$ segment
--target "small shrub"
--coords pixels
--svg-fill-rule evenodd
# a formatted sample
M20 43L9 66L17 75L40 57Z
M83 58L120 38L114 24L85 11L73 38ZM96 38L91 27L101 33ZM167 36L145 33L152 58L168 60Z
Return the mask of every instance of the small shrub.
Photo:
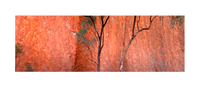
M15 58L17 58L17 54L19 54L23 53L23 49L22 48L23 46L18 43L15 45Z
M77 43L78 45L82 45L83 43L84 47L86 47L93 48L94 44L96 41L96 39L94 37L90 36L91 37L86 36L87 32L93 29L93 24L91 19L87 17L86 17L82 20L81 24L82 22L82 27L81 28L76 34ZM92 16L92 18L95 24L96 20L96 16ZM85 49L83 47L82 51L84 54Z
M171 24L174 25L176 23L174 22L179 22L179 26L181 26L183 24L184 20L184 16L172 16L171 19Z
M88 38L86 38L85 34L87 34L87 30L89 30L88 26L85 25L89 25L88 24L92 26L92 22L90 18L86 18L82 20L82 27L79 31L79 32L76 33L76 39L81 42L84 43L89 43L90 44L96 41L97 40L91 39L93 40L89 40ZM96 21L96 16L92 16L92 19L94 20L94 24Z

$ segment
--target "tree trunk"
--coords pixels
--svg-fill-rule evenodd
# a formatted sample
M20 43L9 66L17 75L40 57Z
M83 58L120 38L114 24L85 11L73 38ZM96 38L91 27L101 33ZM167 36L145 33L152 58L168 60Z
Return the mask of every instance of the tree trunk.
M101 40L100 39L102 38L99 38L99 42L98 51L98 61L97 68L97 72L101 71L100 70L100 59L101 47Z
M123 68L123 60L127 51L129 46L136 35L134 35L129 42L125 49L125 51L123 55L122 54L122 58L120 62L120 72L122 72Z

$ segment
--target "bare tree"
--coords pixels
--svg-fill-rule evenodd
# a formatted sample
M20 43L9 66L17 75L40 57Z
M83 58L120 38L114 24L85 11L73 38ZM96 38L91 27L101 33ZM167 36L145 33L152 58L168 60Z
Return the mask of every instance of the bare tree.
M91 20L93 28L92 31L95 36L95 40L96 38L98 42L98 50L97 57L98 61L97 62L93 60L92 52L88 44L89 44L89 43L85 41L81 41L87 48L89 50L91 58L87 58L96 64L97 66L97 70L99 73L100 69L100 57L102 49L104 45L104 28L107 23L108 20L110 16L107 17L105 21L104 20L104 16L100 16L101 22L101 24L100 33L96 27L95 21L93 17L94 16L85 16L83 17L87 17Z
M156 16L152 18L152 16L150 16L150 22L149 26L145 28L139 29L138 24L140 20L140 16L138 16L139 19L138 18L137 25L137 31L134 33L136 21L136 18L137 16L134 16L133 26L132 31L132 36L128 43L128 45L126 47L121 59L120 64L120 73L123 69L122 70L123 66L123 61L125 57L125 55L127 51L129 46L135 37L138 33L143 31L144 30L149 30L149 28L150 28L153 21Z

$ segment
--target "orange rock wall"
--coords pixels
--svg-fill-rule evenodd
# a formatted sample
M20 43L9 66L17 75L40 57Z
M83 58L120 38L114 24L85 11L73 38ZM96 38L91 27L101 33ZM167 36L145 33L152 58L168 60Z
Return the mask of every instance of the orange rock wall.
M162 21L158 16L155 20L154 20L150 29L150 30L139 33L135 38L131 44L127 53L126 56L124 63L125 63L124 70L127 71L184 71L184 24L179 26L179 23L175 23L175 25L171 25L171 18L167 16L165 16ZM149 17L141 17L140 20L141 21L138 26L141 28L143 27L147 27L149 23ZM125 36L126 40L128 40L131 36L130 34L126 34ZM131 30L129 30L126 26L126 32L131 32ZM129 42L125 41L125 45Z
M76 47L76 42L75 33L71 32L78 30L79 27L80 29L80 20L79 16L16 16L15 19L15 40L16 44L17 42L23 45L24 54L20 54L16 59L15 63L16 71L25 71L27 65L25 64L26 62L30 63L32 68L36 71L73 71L72 68L74 63Z
M25 52L24 55L20 54L16 60L16 71L26 71L26 66L25 64L27 60L31 65L35 71L96 71L96 64L88 60L89 54L88 50L82 45L78 45L74 32L78 32L78 30L82 27L81 22L84 17L74 16L16 16L16 22L15 35L16 43L18 42L23 45L23 48ZM125 57L123 64L123 70L126 71L184 71L184 24L180 26L177 22L175 25L171 25L171 18L165 15L162 21L159 16L155 18L150 29L139 33L132 42ZM132 35L131 30L133 26L133 16L111 16L108 21L105 27L104 35L105 37L104 42L104 46L101 53L100 71L119 71L119 67L121 58L128 43ZM149 16L141 16L139 24L139 28L147 27L149 24ZM93 59L97 62L97 43L92 50ZM97 17L97 27L100 32L101 24L100 19ZM94 37L93 33L90 31L88 31L87 37ZM93 27L89 26L87 27L93 29Z

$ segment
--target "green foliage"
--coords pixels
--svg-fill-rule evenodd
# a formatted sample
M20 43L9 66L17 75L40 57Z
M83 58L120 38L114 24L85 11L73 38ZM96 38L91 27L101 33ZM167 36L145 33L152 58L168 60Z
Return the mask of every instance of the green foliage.
M87 26L84 26L88 24L92 26L93 24L91 19L87 17L86 18L82 20L82 26L85 27ZM92 18L94 22L95 24L96 22L96 16L92 16Z
M90 38L90 39L85 36L86 33L87 35L87 30L84 28L80 29L80 30L76 35L76 39L80 42L86 45L93 47L93 43L97 41L96 40L95 38ZM78 43L78 42L77 41L77 43Z
M81 34L79 35L83 35L87 33L86 29L85 28L81 28L83 29L80 29L79 33Z
M182 25L184 21L184 16L177 16L179 19L180 17L179 21L179 25Z
M91 48L93 47L94 42L96 42L95 35L94 37L90 36L91 37L87 36L86 37L87 32L92 29L89 29L92 27L93 29L93 24L91 19L87 17L84 19L83 19L81 23L82 23L82 27L76 34L76 39L79 41L77 42L79 45L84 44L85 47L88 46ZM96 21L96 16L93 16L92 19L94 20L94 24ZM85 51L84 49L83 51Z
M175 24L175 20L176 20L175 16L172 16L171 20L171 24L174 25Z
M179 22L179 26L181 26L184 22L184 16L172 16L171 19L171 25L175 25L176 22Z
M31 66L29 62L28 64L28 61L25 63L26 67L27 70L25 71L30 72L34 70Z
M179 32L182 33L183 31L183 26L182 26L184 22L184 18L185 20L184 16L172 16L171 19L172 30L175 26L174 27L175 23L179 23L179 25L181 29L179 29Z
M17 42L17 44L15 46L15 58L17 58L17 54L19 54L23 53L23 49L21 48L24 47Z
M90 24L92 27L92 23L91 19L87 19L86 22ZM92 16L92 18L94 21L95 24L96 22L96 16Z
M76 33L76 36L78 37L76 37L78 41L84 42L88 40L85 36L85 33L86 35L88 30L89 30L88 26L89 28L88 24L92 26L92 20L90 18L86 17L86 18L82 20L82 28L78 31L80 32ZM96 20L96 16L92 16L92 19L94 20L94 24Z
M77 37L76 37L78 41L79 41L83 42L85 37L86 36L84 36L87 32L85 28L81 28L83 29L79 29L81 30L77 33L76 34Z

